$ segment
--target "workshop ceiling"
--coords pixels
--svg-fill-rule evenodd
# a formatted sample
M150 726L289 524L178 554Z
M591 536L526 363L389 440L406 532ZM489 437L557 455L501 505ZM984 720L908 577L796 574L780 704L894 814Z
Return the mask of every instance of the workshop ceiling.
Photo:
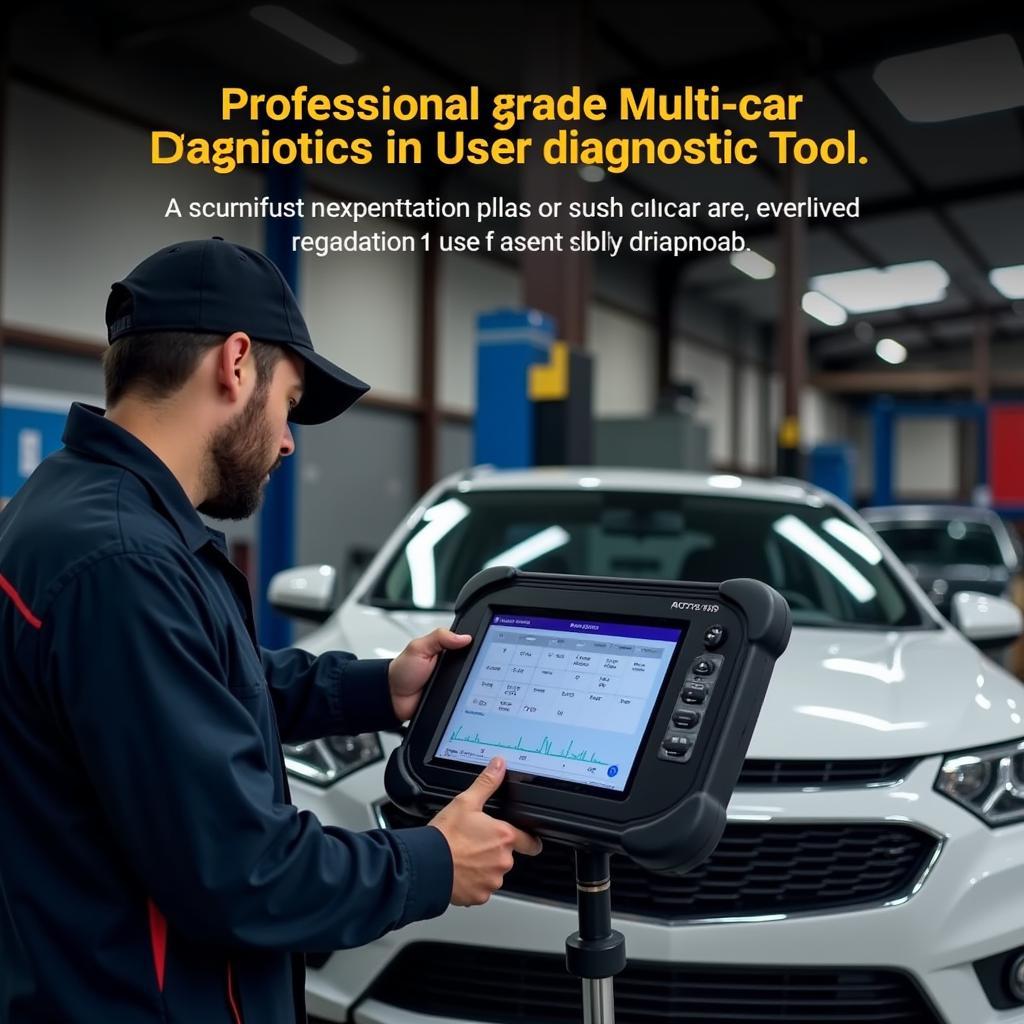
M798 0L751 0L704 4L595 0L584 8L585 89L597 91L634 83L676 92L685 85L721 84L723 92L801 91L806 97L797 127L810 136L838 135L854 127L871 166L805 168L802 192L825 199L861 198L860 220L808 225L807 276L926 259L940 262L952 279L944 301L852 318L838 329L807 321L817 364L844 368L870 359L878 332L902 332L916 353L967 347L981 318L990 318L998 342L1024 333L1024 309L1003 297L988 280L989 269L1024 262L1024 106L932 123L908 121L873 77L881 60L999 34L1022 40L1008 6L982 2L805 3ZM135 0L102 0L89 4L45 0L13 11L11 55L13 78L90 102L150 127L171 127L196 133L216 131L219 88L232 83L263 91L290 91L299 81L326 92L376 91L384 82L407 92L460 91L475 83L490 92L522 89L527 56L546 43L537 26L539 5L522 2L467 3L454 0L309 3L296 0L284 5L356 48L361 57L349 66L334 65L250 17L252 3L139 3ZM766 201L782 198L782 169L766 160L753 167L636 168L587 187L594 197ZM776 321L778 280L754 281L732 267L725 256L700 256L682 266L681 292L740 310L767 327ZM439 186L447 198L470 198L517 188L513 170L448 170ZM382 195L379 177L355 168L322 180L338 190ZM389 168L386 191L414 195L427 184L405 169ZM768 259L777 259L778 245L773 231L753 230L749 244ZM948 74L969 89L972 70L951 60ZM749 133L762 139L770 126L753 124ZM600 128L614 135L614 122Z

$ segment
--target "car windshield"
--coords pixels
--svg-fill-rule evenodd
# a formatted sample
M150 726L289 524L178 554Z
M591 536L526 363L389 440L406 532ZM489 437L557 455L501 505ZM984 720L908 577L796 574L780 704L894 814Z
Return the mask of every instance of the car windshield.
M450 610L463 584L478 571L492 565L511 565L530 571L586 575L718 582L733 577L754 577L774 586L789 601L796 625L919 626L927 622L870 538L834 508L736 497L585 491L480 490L444 494L425 512L363 600L387 608Z
M938 566L961 565L1004 566L1004 559L994 532L987 523L953 519L948 521L892 521L873 523L874 527L902 561L917 565Z

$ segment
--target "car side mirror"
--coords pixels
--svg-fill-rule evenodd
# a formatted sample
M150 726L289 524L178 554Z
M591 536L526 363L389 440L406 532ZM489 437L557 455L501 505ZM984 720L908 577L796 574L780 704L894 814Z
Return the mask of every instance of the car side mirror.
M1011 643L1019 637L1024 629L1024 617L1017 606L1003 598L972 591L961 591L954 596L951 614L953 624L970 640L982 648L995 648Z
M268 587L268 601L275 610L293 617L323 622L329 618L334 608L338 577L337 569L328 565L297 567L279 572L272 577Z

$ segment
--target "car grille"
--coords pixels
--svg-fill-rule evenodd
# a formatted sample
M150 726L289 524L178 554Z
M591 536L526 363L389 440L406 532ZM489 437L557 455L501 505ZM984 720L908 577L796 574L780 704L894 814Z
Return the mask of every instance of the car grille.
M936 851L938 840L908 825L887 823L788 825L731 823L709 860L684 876L658 875L617 854L612 857L612 906L615 913L672 921L770 915L840 909L882 903L907 895L922 876ZM575 906L575 872L570 849L549 841L537 857L517 857L515 867L505 876L502 891ZM424 824L388 803L381 808L383 818L391 828Z
M890 785L903 780L916 763L916 758L903 759L819 761L815 760L746 760L736 788L751 788L770 787L775 788L798 787L833 788Z
M619 1024L827 1024L939 1024L939 1019L910 978L899 972L878 969L744 968L631 961L615 981L615 1011ZM369 997L409 1011L461 1019L529 1024L576 1024L581 1018L581 983L566 973L564 956L440 943L415 943L405 947L373 985Z

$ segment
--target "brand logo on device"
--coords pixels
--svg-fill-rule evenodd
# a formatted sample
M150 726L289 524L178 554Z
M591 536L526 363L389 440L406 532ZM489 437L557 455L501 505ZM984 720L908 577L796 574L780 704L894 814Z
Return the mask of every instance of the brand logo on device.
M718 612L720 606L716 604L712 604L684 601L674 601L670 606L674 610L713 613Z

